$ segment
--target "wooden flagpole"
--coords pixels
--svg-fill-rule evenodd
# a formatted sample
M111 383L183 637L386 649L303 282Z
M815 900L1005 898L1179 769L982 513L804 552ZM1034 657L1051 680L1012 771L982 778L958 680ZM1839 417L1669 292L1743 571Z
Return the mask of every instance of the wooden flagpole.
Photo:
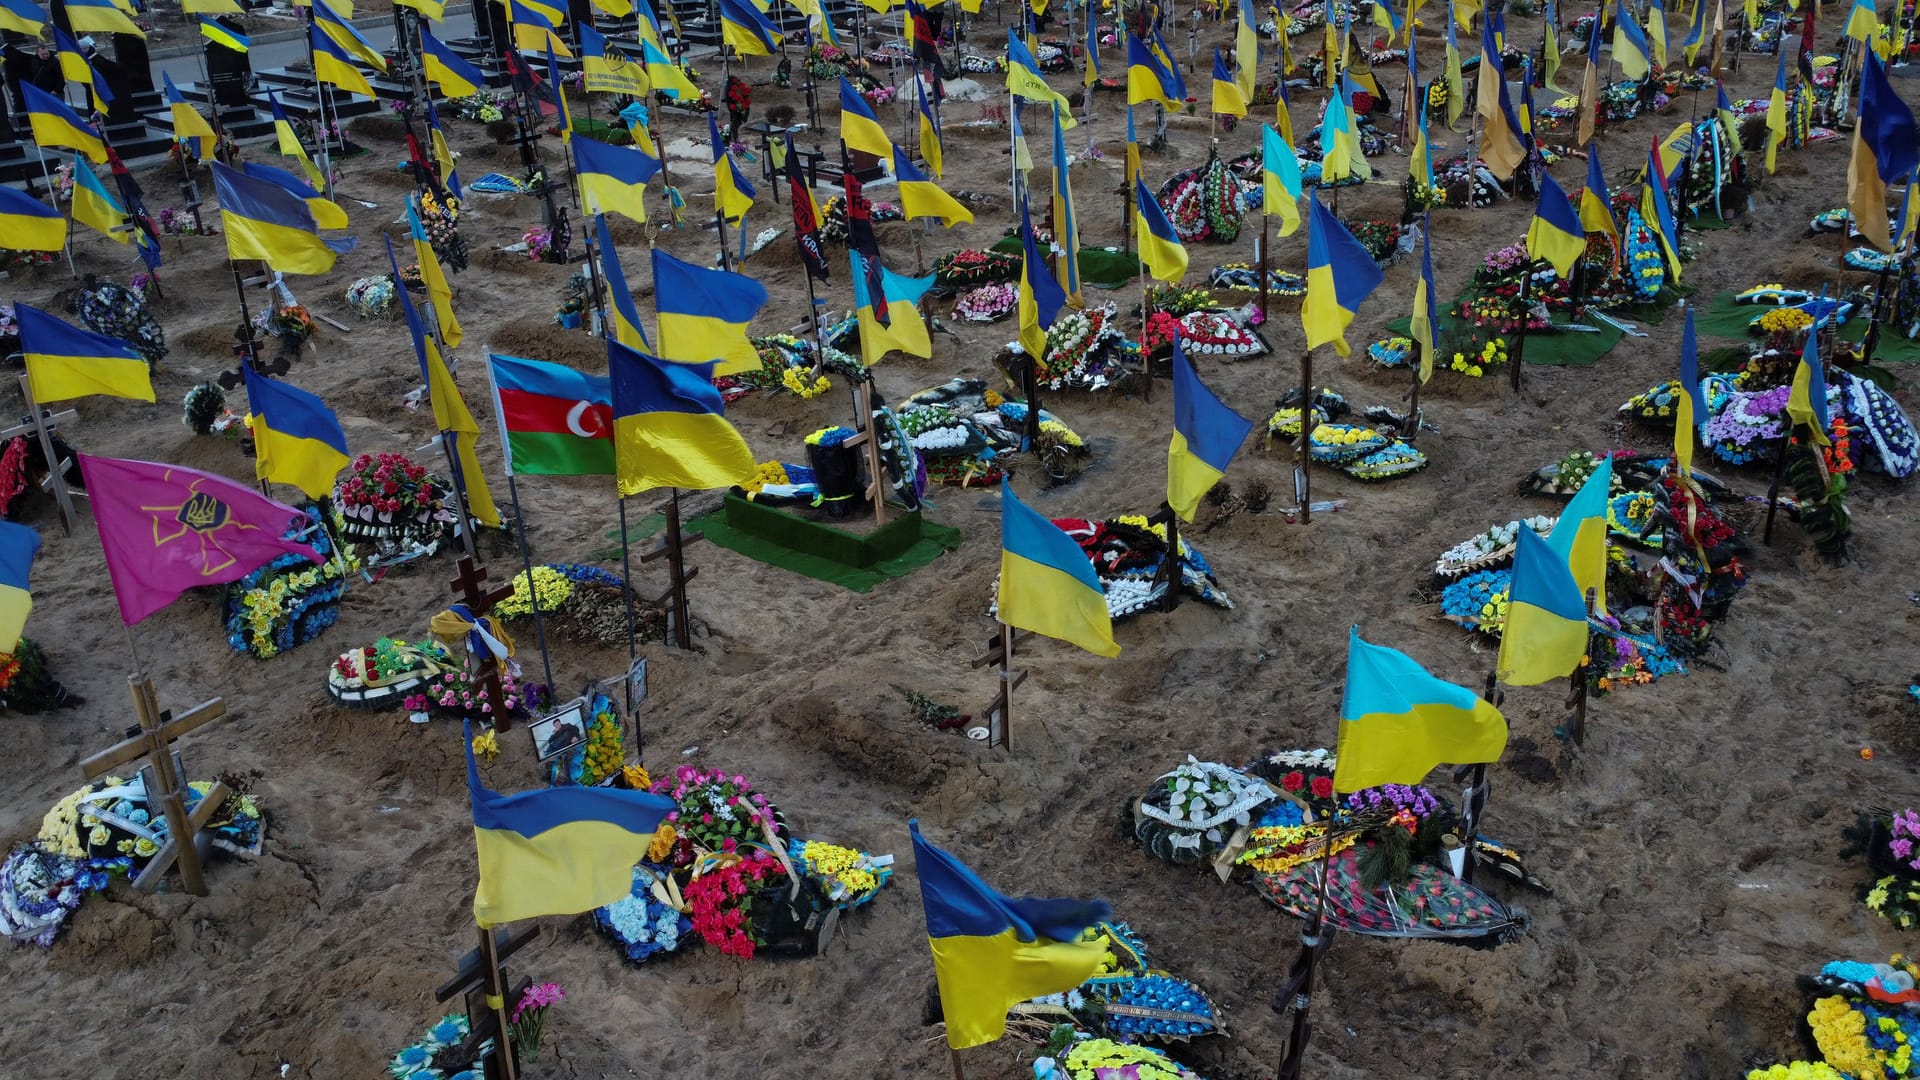
M1314 394L1312 388L1312 349L1308 348L1301 354L1301 400L1299 405L1301 425L1296 462L1295 488L1301 524L1309 524L1311 512L1310 479L1312 419Z

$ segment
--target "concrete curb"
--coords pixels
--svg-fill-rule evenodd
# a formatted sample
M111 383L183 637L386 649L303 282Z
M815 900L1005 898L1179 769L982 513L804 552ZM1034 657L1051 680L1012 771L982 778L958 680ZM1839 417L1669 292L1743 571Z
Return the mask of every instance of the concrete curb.
M194 55L202 51L202 39L197 37L197 23L186 24L187 28L196 32L196 37L191 41L149 49L149 60L159 60ZM296 29L287 29L252 35L250 40L253 47L285 41L301 40L306 32ZM392 13L379 15L350 21L357 29L391 25ZM472 13L471 3L458 5L448 4L444 14L451 15Z

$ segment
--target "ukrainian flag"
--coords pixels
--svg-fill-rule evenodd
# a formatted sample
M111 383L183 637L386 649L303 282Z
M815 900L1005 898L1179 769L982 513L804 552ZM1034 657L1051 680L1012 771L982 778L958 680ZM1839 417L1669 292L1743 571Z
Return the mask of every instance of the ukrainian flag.
M712 384L712 364L671 363L609 340L608 347L615 434L616 468L620 495L629 496L660 487L699 489L727 488L755 474L756 459L736 429L725 419L721 394Z
M29 588L30 569L42 543L39 533L32 528L10 522L0 521L0 654L10 655L16 651L33 604Z
M1063 126L1070 128L1076 125L1066 98L1050 87L1040 72L1032 53L1013 27L1009 27L1007 53L1007 89L1012 95L1034 101L1047 102L1062 106L1068 113Z
M128 34L145 39L146 35L132 20L125 9L108 0L67 0L65 7L69 27L76 33L115 33Z
M1831 426L1823 361L1818 352L1817 337L1823 319L1809 328L1800 361L1795 370L1785 411L1795 425L1806 425L1816 443L1823 447L1831 445L1828 431Z
M201 36L207 40L226 48L243 54L248 52L251 44L250 37L226 26L213 17L201 16L199 22Z
M661 359L689 365L716 363L714 375L728 375L761 368L759 356L747 335L747 327L767 302L766 288L751 277L732 272L695 266L656 248L651 251Z
M323 25L317 18L310 26L309 34L314 74L317 81L328 83L342 90L373 98L375 94L364 74L355 66L347 51L322 30Z
M204 117L188 103L167 74L163 71L163 92L170 109L175 141L190 148L190 152L197 158L203 160L213 158L217 137Z
M1275 127L1279 134L1290 144L1294 141L1294 136L1290 110L1290 101L1286 90L1284 75L1276 81L1277 94ZM1131 118L1131 107L1128 114Z
M893 145L866 102L843 75L841 76L839 89L841 141L850 148L872 154L884 161L893 158Z
M1321 166L1320 186L1330 186L1352 179L1367 179L1371 177L1371 166L1367 164L1359 140L1350 104L1351 85L1343 76L1335 92L1329 99L1323 120L1322 131L1323 154Z
M1319 203L1316 194L1309 192L1310 218L1308 253L1307 293L1301 311L1308 349L1332 342L1341 357L1351 354L1344 335L1362 302L1380 285L1384 274L1366 250L1337 219Z
M914 166L903 150L893 147L893 167L898 186L903 215L908 220L926 217L938 218L947 228L961 222L972 223L974 219L971 213Z
M1584 255L1586 248L1585 232L1581 221L1562 190L1550 175L1543 172L1540 178L1540 189L1535 213L1526 235L1526 248L1529 259L1548 261L1563 280L1570 280L1574 267Z
M849 248L862 362L870 367L879 362L889 351L897 350L911 356L931 358L932 346L926 323L916 307L935 281L935 276L907 277L880 266L880 278L889 318L886 325L881 324L874 311L865 258L859 251Z
M1079 243L1062 122L1062 108L1057 103L1052 108L1053 122L1052 165L1053 179L1052 202L1052 223L1055 242L1064 253L1055 260L1055 272L1069 303L1078 308L1083 304L1078 266Z
M994 1042L1004 1035L1008 1008L1024 1000L1074 989L1098 972L1106 955L1105 945L1080 942L1082 932L1112 915L1107 903L1048 899L1010 899L998 893L958 859L922 838L916 820L908 821L949 1047L955 1051Z
M1127 70L1128 102L1129 106L1156 101L1175 111L1184 110L1185 103L1178 93L1179 87L1175 79L1150 48L1136 36L1128 32L1128 66Z
M1625 0L1616 0L1614 34L1612 40L1613 57L1629 80L1642 80L1648 75L1650 68L1650 46L1645 33L1634 20Z
M193 15L214 14L231 14L236 15L245 14L237 0L182 0L181 7L183 14Z
M1297 156L1286 140L1270 126L1263 126L1262 143L1262 208L1265 213L1282 216L1281 237L1293 235L1301 223L1298 201L1302 188L1302 179Z
M648 77L656 92L664 93L677 100L698 98L699 90L687 76L684 70L653 42L643 41L642 54Z
M611 302L611 327L614 340L630 349L651 351L652 347L640 318L636 303L626 282L624 271L612 239L605 215L596 215L596 227L600 252L601 271L607 286Z
M1890 253L1896 248L1888 231L1887 194L1889 181L1909 175L1920 162L1920 135L1913 112L1891 87L1882 61L1869 50L1861 73L1857 118L1848 171L1848 208L1863 237L1882 251Z
M1415 124L1415 141L1409 156L1409 176L1416 183L1426 188L1436 187L1436 180L1432 165L1430 144L1428 138L1426 105L1422 103L1417 112ZM1416 78L1414 85L1418 85Z
M921 155L936 178L942 175L943 166L942 161L943 151L939 124L925 91L925 83L917 78L915 82L919 122Z
M241 163L241 170L246 176L271 183L298 197L308 207L317 228L344 229L349 227L349 220L345 211L292 173L276 167L254 163Z
M1595 612L1606 612L1606 578L1608 558L1608 505L1612 495L1613 459L1610 455L1603 458L1565 508L1547 537L1547 545L1569 569L1576 588L1583 597L1589 589L1595 593Z
M67 81L80 83L89 87L94 110L103 114L114 98L104 81L89 65L78 44L55 24L53 28L54 42L58 63Z
M32 38L40 38L42 29L49 20L47 12L29 0L0 0L0 29L20 33Z
M292 157L300 164L303 173L308 177L312 187L322 189L326 186L325 176L306 153L297 134L274 93L268 90L268 95L279 155Z
M751 208L757 193L750 181L742 174L720 135L714 115L709 112L710 137L714 158L716 211L728 224L738 224Z
M517 49L538 53L551 50L560 56L572 58L574 54L570 51L564 38L557 33L557 27L564 19L557 10L544 5L524 3L520 0L509 0L507 5L509 22Z
M1844 35L1856 41L1865 42L1870 41L1879 32L1880 24L1875 0L1853 0L1844 29Z
M620 147L583 137L572 140L576 169L584 212L590 214L605 212L619 213L642 225L647 224L647 213L644 203L646 183L662 169L659 160L636 146Z
M1466 688L1441 680L1402 652L1363 641L1354 626L1350 631L1346 683L1340 710L1334 784L1335 791L1350 792L1388 784L1416 785L1438 765L1492 763L1502 755L1508 738L1508 723L1495 707Z
M1226 467L1244 442L1253 424L1219 399L1197 376L1176 335L1172 345L1172 375L1174 399L1174 430L1169 448L1167 503L1184 521L1191 523L1200 500L1222 478Z
M1247 104L1233 76L1230 72L1220 49L1216 46L1214 50L1210 110L1215 114L1242 117L1247 114Z
M423 19L437 22L444 20L445 6L441 0L395 0L396 6L411 8L419 12Z
M76 114L61 101L32 83L23 80L18 87L27 108L31 133L36 143L43 149L66 147L78 151L97 164L107 161L105 146L97 129Z
M312 6L314 22L328 39L375 71L386 74L389 70L384 56L365 39L350 22L334 11L325 0L321 0Z
M92 168L76 157L73 170L74 182L72 192L71 213L74 221L87 225L115 242L124 244L131 242L133 230L127 229L129 215L118 199L104 187Z
M1777 149L1788 140L1788 128L1785 66L1788 49L1780 47L1775 81L1771 93L1766 123L1768 133L1765 164L1767 172L1771 174L1775 171Z
M1444 83L1447 88L1447 122L1450 128L1456 124L1465 107L1463 61L1458 42L1455 20L1452 16L1453 5L1449 3L1449 16L1446 20L1446 34Z
M580 38L581 62L584 89L589 92L623 93L644 99L648 91L648 81L645 66L634 63L625 52L614 46L586 21L576 23L576 31Z
M396 294L413 343L433 413L436 430L452 445L455 465L453 481L457 489L464 493L467 512L484 526L500 528L501 520L476 453L479 428L436 344L426 333L408 292L400 282L399 270L389 237L385 242Z
M737 0L719 0L718 9L722 22L723 43L734 47L736 54L742 57L771 55L783 40L783 36L754 5Z
M1680 280L1681 267L1674 215L1669 201L1665 178L1661 174L1658 143L1651 152L1646 179L1643 183L1641 205L1642 216L1651 228L1663 253L1671 279L1676 283Z
M1568 566L1532 529L1523 526L1518 530L1507 612L1497 663L1498 678L1509 685L1524 686L1536 685L1573 673L1587 653L1589 634L1586 604Z
M1606 185L1597 146L1589 146L1589 169L1585 187L1580 198L1579 215L1583 229L1591 233L1603 233L1612 237L1617 245L1619 238L1618 228L1613 215L1611 197Z
M262 482L294 485L311 498L320 499L331 493L336 476L350 461L344 433L334 413L317 396L289 384L277 382L243 365L249 412L248 421L256 446L256 475Z
M1083 85L1090 88L1100 79L1098 53L1099 47L1098 18L1089 18L1085 20L1083 45L1084 57Z
M1553 0L1549 0L1545 8L1543 20L1542 62L1544 73L1543 86L1558 93L1563 91L1557 86L1557 77L1561 64L1561 51L1557 41L1557 7ZM1410 64L1412 58L1410 49Z
M477 68L422 28L421 33L421 52L426 77L448 97L457 98L476 95L486 89L486 77Z
M510 0L493 0L493 2L508 4L509 8L517 7L538 17L556 29L565 23L567 15L566 3L557 4L549 3L544 0ZM510 11L515 19L519 17L518 13Z
M1386 31L1386 44L1390 47L1395 38L1402 35L1404 31L1404 21L1394 9L1392 0L1382 0L1373 5L1372 19L1375 25Z
M632 866L643 859L660 824L676 806L671 799L646 792L607 787L562 786L502 795L483 787L471 746L471 725L465 731L468 782L478 856L479 882L474 901L474 918L481 928L547 915L566 915L590 911L627 896L632 885Z
M1728 96L1723 82L1716 78L1716 116L1720 121L1722 129L1732 146L1737 150L1741 145L1738 119L1733 111L1733 106Z
M67 236L67 220L59 212L20 190L0 184L0 235L5 235L8 245L16 250L57 251L65 248Z
M440 338L451 348L458 347L464 339L463 329L457 319L451 305L452 292L442 267L428 237L420 216L417 197L409 197L407 204L407 215L410 233L423 283L435 314L435 319Z
M1690 477L1694 447L1698 432L1698 425L1708 414L1707 406L1700 390L1693 308L1689 305L1683 335L1680 372L1681 393L1677 398L1674 454L1678 477L1683 480Z
M1037 362L1045 356L1047 331L1066 302L1064 293L1040 255L1034 237L1028 204L1023 194L1020 205L1023 252L1022 268L1016 308L1018 332L1017 338L1023 352Z
M128 343L71 325L21 301L15 305L29 388L35 401L41 405L90 396L107 396L155 402L148 364Z
M1476 109L1483 122L1479 154L1498 178L1508 180L1527 156L1520 142L1520 124L1513 112L1503 66L1502 54L1495 41L1492 22L1483 23L1481 62L1477 78L1478 94Z
M1693 10L1688 36L1683 43L1682 48L1686 63L1691 68L1696 62L1698 52L1706 40L1706 16L1707 0L1694 0Z
M1161 207L1141 179L1134 180L1136 204L1135 234L1141 260L1153 277L1168 284L1183 279L1188 266L1188 255Z
M324 241L317 233L314 216L303 198L275 183L238 172L216 161L211 163L231 260L261 259L278 272L300 274L321 274L329 272L338 256L356 246L355 237Z
M1121 648L1114 642L1106 596L1089 558L1073 539L1018 499L1009 482L1002 480L1002 554L998 598L998 618L1001 623L1071 643L1099 656L1117 656Z
M1423 224L1421 276L1416 284L1410 320L1409 336L1422 345L1419 361L1419 379L1423 385L1431 379L1437 343L1440 339L1439 313L1435 303L1437 292L1434 284L1431 255L1431 221L1429 212Z

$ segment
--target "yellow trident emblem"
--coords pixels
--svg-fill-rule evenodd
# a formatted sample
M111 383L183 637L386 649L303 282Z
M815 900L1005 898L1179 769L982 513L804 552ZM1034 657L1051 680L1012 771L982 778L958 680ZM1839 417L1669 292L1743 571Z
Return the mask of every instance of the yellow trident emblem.
M181 506L176 516L177 520L191 530L203 533L214 531L226 524L229 514L226 504L207 492L197 492Z

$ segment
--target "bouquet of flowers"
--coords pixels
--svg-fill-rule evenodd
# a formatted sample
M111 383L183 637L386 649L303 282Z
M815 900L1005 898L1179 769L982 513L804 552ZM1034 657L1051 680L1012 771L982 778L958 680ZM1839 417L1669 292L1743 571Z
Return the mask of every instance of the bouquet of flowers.
M404 454L383 453L378 455L362 454L350 466L351 474L336 490L336 500L349 517L385 521L437 511L443 502L439 482L424 467L413 464Z
M441 672L430 681L424 691L430 705L460 716L480 720L493 718L496 714L495 703L490 700L487 680L461 670ZM509 669L499 672L503 713L510 715L517 713L524 704L524 695L517 679Z
M456 274L469 266L469 249L457 226L461 208L458 200L449 195L443 202L429 190L421 195L420 220L430 245L446 271Z
M744 776L727 774L718 770L709 771L683 765L676 769L671 778L662 778L653 785L653 793L670 796L679 806L666 817L684 837L712 852L733 853L741 844L763 841L772 818L766 795L756 793Z
M163 235L183 236L202 235L215 235L216 231L211 225L197 221L190 211L180 208L170 206L161 208L155 218Z
M474 95L453 99L448 102L449 111L459 117L484 123L496 122L505 118L507 109L511 107L506 98L494 91L483 91Z
M549 982L534 985L528 988L516 1005L508 1021L509 1032L516 1058L527 1061L536 1059L543 1034L546 1015L552 1006L565 999L564 989L558 984Z
M714 869L696 875L684 889L694 931L724 954L751 960L757 945L766 945L752 919L755 896L787 875L784 866L765 851L757 848L730 862L724 858L708 860Z
M152 314L143 295L111 281L98 280L82 290L77 307L82 321L96 332L128 342L151 365L159 362L169 353L164 332Z
M296 349L312 337L315 330L315 323L310 313L303 306L295 305L278 306L270 312L263 310L255 313L252 320L255 329L282 342L288 348Z
M987 323L999 321L1011 315L1018 301L1018 292L1014 285L991 283L973 288L961 296L954 306L954 315L967 321Z
M394 301L393 282L388 275L359 278L347 288L345 298L349 307L363 319L383 318L391 313Z
M935 261L933 269L939 284L950 287L962 287L993 283L1014 281L1020 274L1020 257L997 252L968 249L962 249L939 257Z
M402 1049L389 1062L389 1073L396 1080L413 1080L418 1077L429 1077L435 1080L481 1080L481 1070L469 1066L473 1065L458 1050L465 1043L470 1033L469 1021L463 1014L450 1014L434 1024L422 1038Z

